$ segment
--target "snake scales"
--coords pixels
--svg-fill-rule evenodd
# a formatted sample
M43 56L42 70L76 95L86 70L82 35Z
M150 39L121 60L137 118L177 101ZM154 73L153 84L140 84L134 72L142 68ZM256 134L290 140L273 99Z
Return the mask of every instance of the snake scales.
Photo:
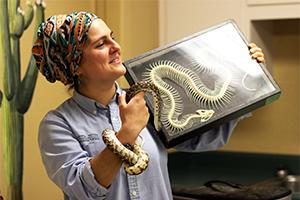
M141 91L153 93L154 109L154 119L155 129L160 130L163 125L170 135L174 135L183 130L191 127L194 122L204 122L210 119L214 115L214 110L210 109L207 110L201 109L196 110L195 113L185 115L181 117L183 109L183 105L179 93L163 79L169 79L182 86L192 101L201 106L206 106L209 108L218 108L226 105L230 100L233 94L229 86L231 79L230 74L225 74L225 81L221 84L215 84L215 88L212 90L206 87L194 72L188 69L183 67L176 63L171 61L160 61L152 64L150 69L145 74L145 80L132 85L126 93L126 100L128 101L136 94ZM132 150L129 149L122 145L115 135L114 131L110 129L105 129L102 134L103 140L107 147L109 149L120 157L120 159L124 161L124 169L128 174L135 175L142 173L147 168L149 160L148 154L142 149L140 144L136 143L133 146Z

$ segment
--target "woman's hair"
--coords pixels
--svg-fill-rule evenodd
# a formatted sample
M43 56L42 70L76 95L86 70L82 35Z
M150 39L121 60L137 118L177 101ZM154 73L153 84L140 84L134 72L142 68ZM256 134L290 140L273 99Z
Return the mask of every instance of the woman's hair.
M97 17L96 15L86 12L76 12L66 15L54 15L49 18L39 26L37 33L37 39L32 48L32 53L36 61L36 65L41 73L45 76L48 81L52 83L57 80L67 85L71 84L71 87L78 89L79 81L76 71L80 63L82 52L82 48L88 37L88 31L92 23Z
M80 80L79 79L78 75L74 75L73 79L73 83L69 86L68 90L70 91L74 89L77 91L79 91Z

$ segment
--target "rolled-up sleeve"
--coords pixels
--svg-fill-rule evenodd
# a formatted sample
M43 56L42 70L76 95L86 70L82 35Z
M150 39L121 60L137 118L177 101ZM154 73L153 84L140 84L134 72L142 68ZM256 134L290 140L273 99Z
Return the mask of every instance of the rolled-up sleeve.
M56 184L61 188L66 195L75 199L83 200L87 199L91 200L96 199L104 199L109 190L98 183L95 178L89 162L90 158L88 154L81 146L79 142L73 134L71 129L63 117L56 112L49 112L40 124L38 141L42 159L48 175L53 181Z
M245 116L240 118L232 120L206 132L195 137L180 144L176 146L175 147L176 150L181 151L190 152L194 152L209 151L218 149L224 146L228 141L235 127L240 120L245 117Z

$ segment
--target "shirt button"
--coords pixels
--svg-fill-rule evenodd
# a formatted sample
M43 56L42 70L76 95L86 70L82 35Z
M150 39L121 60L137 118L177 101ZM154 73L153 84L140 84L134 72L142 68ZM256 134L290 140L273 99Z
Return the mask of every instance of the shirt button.
M94 114L96 115L97 114L97 110L94 110L93 113Z
M135 196L137 195L137 192L136 191L132 191L132 195Z

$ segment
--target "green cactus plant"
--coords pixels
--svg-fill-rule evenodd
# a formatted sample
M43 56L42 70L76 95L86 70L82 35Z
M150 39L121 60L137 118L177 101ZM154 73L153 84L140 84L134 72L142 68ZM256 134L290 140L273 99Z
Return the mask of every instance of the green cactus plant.
M7 188L7 199L14 200L19 200L23 199L22 190L23 168L23 143L24 115L27 111L31 103L32 97L34 90L38 73L33 57L31 56L24 78L21 80L20 47L20 38L25 30L32 23L34 12L36 13L35 22L35 33L39 25L44 19L44 8L45 8L43 0L35 0L35 12L32 2L27 1L27 8L23 11L20 7L20 0L0 0L0 10L3 16L0 19L0 38L1 60L5 62L0 67L0 73L3 73L3 91L0 90L1 96L0 100L1 110L3 114L3 124L2 129L3 145L1 145L3 149L4 169ZM33 38L34 42L36 38L36 33Z

